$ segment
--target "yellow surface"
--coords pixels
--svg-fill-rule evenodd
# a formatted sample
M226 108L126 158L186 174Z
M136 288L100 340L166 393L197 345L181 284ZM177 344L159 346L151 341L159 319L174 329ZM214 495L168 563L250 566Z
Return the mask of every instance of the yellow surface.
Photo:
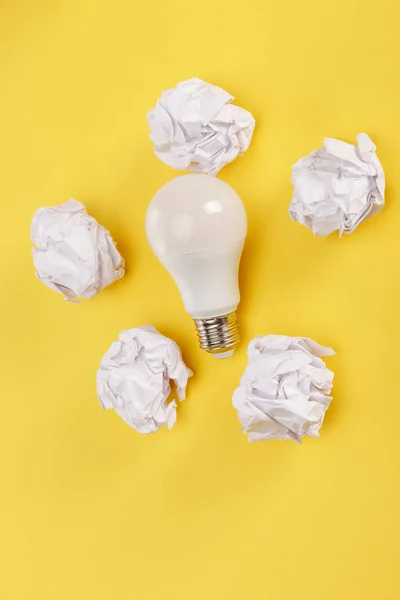
M399 508L400 172L400 105L398 5L394 0L324 2L229 0L130 2L126 0L2 0L0 25L1 269L1 518L1 560L0 597L5 600L227 599L398 600L400 596L398 557ZM221 363L198 350L191 320L185 313L175 286L149 249L143 228L146 206L157 188L177 174L154 157L145 116L163 89L195 75L229 90L258 120L250 151L220 173L241 195L248 210L249 234L241 271L243 343L233 358ZM318 441L247 444L230 401L246 362L246 346L253 335L269 333L311 336L339 353L327 363L335 372L334 400ZM376 143L388 180L387 207L349 237L318 239L288 217L291 165L330 136L352 141L360 130L368 132ZM102 412L96 396L95 373L103 354L122 329L150 322L181 345L187 363L195 372L173 430L140 437L111 411ZM112 232L127 263L126 277L81 307L69 304L34 278L29 237L30 220L38 206L57 204L75 196Z

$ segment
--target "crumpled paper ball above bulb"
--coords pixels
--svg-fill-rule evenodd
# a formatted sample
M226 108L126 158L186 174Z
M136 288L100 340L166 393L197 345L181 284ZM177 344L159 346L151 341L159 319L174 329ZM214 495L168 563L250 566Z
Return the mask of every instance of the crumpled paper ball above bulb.
M339 235L352 233L362 221L380 211L384 207L385 177L381 164L376 154L376 146L364 132L357 136L357 147L339 140L328 138L324 139L323 148L312 152L309 156L301 159L293 166L292 177L294 191L289 210L292 220L297 221L311 229L316 236L325 236L337 230Z
M334 374L327 368L321 357L336 354L332 349L321 346L309 338L272 335L256 337L250 343L248 350L249 363L233 396L233 404L250 442L277 438L294 440L300 442L304 436L318 437L325 413L332 399L330 395Z
M166 425L170 430L176 421L176 411L177 405L175 400L168 402L171 391L171 379L176 385L178 400L184 401L188 379L194 374L183 362L180 350L175 342L159 333L153 326L142 326L121 332L118 341L113 342L110 348L103 358L97 374L97 390L102 409L113 409L131 427L143 434L152 433Z
M154 109L149 112L148 119L151 132L150 138L154 144L155 154L166 164L176 169L193 171L206 174L215 175L227 164L243 154L249 146L255 125L255 119L249 112L231 103L234 97L219 87L207 83L197 78L193 78L178 84L175 88L163 92Z
M87 214L85 205L72 199L58 206L38 208L33 218L31 228L31 240L34 245L33 255L37 278L50 288L64 295L66 300L77 302L79 298L91 298L103 289L124 275L124 261L108 231L93 218Z

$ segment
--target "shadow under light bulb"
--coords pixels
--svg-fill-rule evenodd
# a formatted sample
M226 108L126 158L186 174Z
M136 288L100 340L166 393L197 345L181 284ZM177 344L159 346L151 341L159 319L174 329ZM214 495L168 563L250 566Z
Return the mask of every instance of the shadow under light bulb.
M247 230L246 212L239 196L226 182L209 175L191 174L178 177L166 184L156 193L149 206L146 217L146 233L152 249L160 261L169 272L179 288L186 310L194 319L201 347L218 358L231 356L240 339L239 329L235 312L240 299L238 283L238 268Z

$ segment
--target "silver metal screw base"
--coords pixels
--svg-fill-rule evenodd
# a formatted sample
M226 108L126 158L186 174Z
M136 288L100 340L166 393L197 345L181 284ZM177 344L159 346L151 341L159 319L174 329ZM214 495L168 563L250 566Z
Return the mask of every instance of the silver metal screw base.
M240 339L240 333L235 310L234 312L228 314L204 319L194 319L201 348L216 356L221 355L221 359L226 352L228 357L232 353L239 343Z

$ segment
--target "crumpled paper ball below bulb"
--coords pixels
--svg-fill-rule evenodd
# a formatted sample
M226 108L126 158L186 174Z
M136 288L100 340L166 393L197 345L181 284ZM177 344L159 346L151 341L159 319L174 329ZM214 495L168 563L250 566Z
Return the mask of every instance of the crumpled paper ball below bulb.
M332 400L330 396L334 374L327 368L321 357L335 354L334 350L322 346L308 338L273 335L255 337L250 343L248 350L248 365L233 396L233 406L237 409L244 433L248 433L248 441L257 441L277 438L294 440L300 442L304 436L318 437L325 413Z
M166 425L170 430L176 421L176 400L168 401L171 391L171 379L176 385L178 400L184 401L188 379L192 376L192 371L186 367L182 359L180 350L176 343L159 333L153 326L143 326L120 332L118 341L113 342L110 348L103 358L97 376L97 390L102 409L112 409L130 426L142 434L152 433Z

